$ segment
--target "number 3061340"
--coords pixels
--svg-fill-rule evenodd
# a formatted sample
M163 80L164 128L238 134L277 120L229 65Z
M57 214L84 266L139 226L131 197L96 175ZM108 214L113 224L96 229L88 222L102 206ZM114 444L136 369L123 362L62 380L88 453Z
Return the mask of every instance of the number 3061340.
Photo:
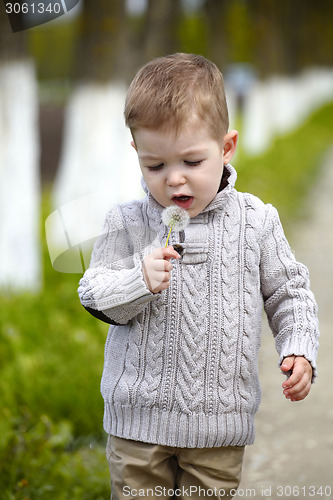
M52 13L59 14L62 10L62 5L58 2L45 4L41 2L37 3L30 3L26 2L22 3L16 2L12 3L6 2L6 13L9 14L15 13L13 14L35 14Z

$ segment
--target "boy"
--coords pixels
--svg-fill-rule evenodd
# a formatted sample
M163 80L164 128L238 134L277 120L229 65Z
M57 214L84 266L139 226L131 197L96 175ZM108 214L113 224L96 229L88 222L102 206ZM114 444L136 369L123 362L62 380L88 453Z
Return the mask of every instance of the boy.
M151 61L138 72L129 89L125 107L125 120L132 133L133 145L138 155L146 198L111 208L107 216L104 231L95 244L90 267L80 282L79 293L82 304L94 315L111 323L105 350L105 361L101 387L105 403L104 427L109 436L107 452L111 476L112 498L160 497L199 498L203 496L231 498L239 485L244 447L254 442L254 416L260 401L257 362L260 339L262 305L264 305L275 340L282 371L291 375L283 384L284 396L294 402L305 398L316 375L316 355L318 344L317 307L309 287L308 270L294 259L284 235L276 210L250 194L237 192L234 187L237 175L230 163L236 149L238 134L235 130L228 131L228 116L222 75L214 64L199 55L175 54ZM171 233L171 245L164 248L168 229L161 221L161 210L172 204L187 210L191 221L184 231ZM182 257L175 249L181 247Z

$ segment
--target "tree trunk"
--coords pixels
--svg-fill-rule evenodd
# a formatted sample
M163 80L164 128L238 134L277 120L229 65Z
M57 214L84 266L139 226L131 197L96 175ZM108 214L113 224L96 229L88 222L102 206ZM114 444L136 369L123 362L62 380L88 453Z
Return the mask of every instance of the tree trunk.
M223 71L225 68L229 58L228 48L232 42L228 43L227 44L225 24L226 11L228 4L227 0L205 0L204 9L207 24L208 42L208 46L209 56L216 65Z
M124 0L98 0L84 0L82 16L81 15L77 57L76 76L78 79L103 82L108 82L112 79L123 79L127 73L127 57L128 53L127 40L127 20Z
M146 60L150 60L155 57L169 54L175 52L179 46L178 39L179 20L181 11L180 4L180 0L148 0L144 45L144 52Z
M3 2L0 2L0 287L15 291L26 290L37 291L41 284L41 259L39 229L40 184L39 177L38 99L36 75L34 65L27 57L25 32L12 33Z
M127 87L127 76L128 69L125 0L103 0L97 3L93 0L85 0L81 22L80 37L78 47L76 86L67 104L64 127L62 153L53 191L53 205L56 210L48 224L49 240L63 242L66 247L53 245L53 262L57 269L66 272L81 272L88 263L92 240L100 233L107 206L141 196L140 172L134 149L130 146L131 136L124 123L123 112Z

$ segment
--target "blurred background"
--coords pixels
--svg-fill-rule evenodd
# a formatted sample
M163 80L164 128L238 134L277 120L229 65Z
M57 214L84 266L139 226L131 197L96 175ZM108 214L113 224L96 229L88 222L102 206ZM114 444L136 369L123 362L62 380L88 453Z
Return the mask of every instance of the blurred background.
M89 261L91 245L98 233L108 206L142 196L139 167L122 117L127 87L137 70L151 58L175 52L201 53L216 63L224 75L231 125L240 131L239 149L233 163L238 172L237 189L255 194L276 206L297 255L304 257L311 273L314 251L309 242L320 241L326 248L316 248L316 262L332 260L331 236L333 219L328 218L320 229L313 209L325 197L324 212L332 213L330 182L326 177L332 169L333 119L333 2L321 0L320 6L309 0L80 0L77 5L61 17L36 27L13 32L4 2L0 4L0 443L0 491L3 499L100 499L109 497L108 471L104 456L105 436L102 429L103 404L98 390L103 361L103 349L108 327L86 314L77 298L77 284ZM281 465L272 464L272 452L267 449L264 455L251 452L248 465L254 475L245 477L245 485L265 480L259 475L269 462L273 481L279 481ZM329 308L331 291L320 282L314 284L321 292L324 314ZM332 268L321 270L327 287ZM329 408L325 426L333 424L333 411ZM332 464L333 443L326 443L326 448ZM284 402L278 389L277 412ZM262 414L266 417L271 418L266 405ZM273 409L276 401L266 397ZM28 20L22 14L21 27ZM318 446L323 443L313 436Z

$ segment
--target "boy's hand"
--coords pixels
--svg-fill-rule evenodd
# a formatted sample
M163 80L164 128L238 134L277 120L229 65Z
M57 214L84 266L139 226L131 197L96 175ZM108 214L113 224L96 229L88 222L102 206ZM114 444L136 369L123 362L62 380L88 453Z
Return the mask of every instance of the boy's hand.
M143 261L143 273L144 279L149 290L153 293L157 293L168 288L170 284L170 272L172 269L172 264L169 262L171 258L179 259L180 257L179 253L171 246L164 248L158 248L150 254L145 257Z
M280 369L284 372L292 371L292 373L288 379L282 384L284 390L283 393L288 400L295 401L299 401L304 399L310 392L312 376L312 365L302 356L293 356L295 355L284 358Z

